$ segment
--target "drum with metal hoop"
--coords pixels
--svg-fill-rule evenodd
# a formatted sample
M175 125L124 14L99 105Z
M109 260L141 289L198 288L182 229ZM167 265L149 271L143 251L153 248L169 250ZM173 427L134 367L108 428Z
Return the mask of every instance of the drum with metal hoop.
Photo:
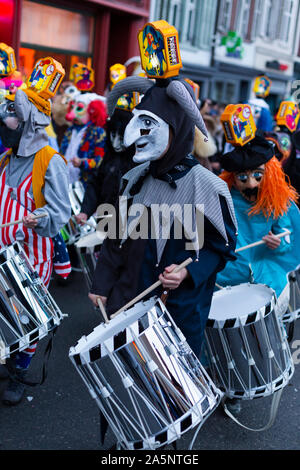
M95 231L96 229L97 223L94 217L89 218L86 224L81 225L76 222L75 216L81 212L81 205L83 201L84 197L84 188L81 182L78 181L69 185L69 196L72 214L70 219L64 228L65 237L64 238L67 245L74 244L79 238Z
M101 246L103 242L107 235L106 233L97 230L80 238L75 244L76 249L77 253L80 263L86 282L88 289L90 289L92 282L94 272L100 252Z
M205 333L208 355L211 363L212 375L220 389L230 398L251 399L270 395L287 385L294 372L294 367L283 324L277 312L277 302L274 290L262 284L245 284L224 288L214 293Z
M149 300L136 303L133 307L120 313L109 321L96 327L90 335L81 338L75 347L70 348L70 359L74 365L110 426L122 448L129 450L140 449L154 449L177 440L187 431L204 422L219 404L222 394L215 386L188 345L181 332L177 327L160 299L153 297Z
M20 244L16 242L12 245L5 248L0 251L0 360L3 361L8 358L16 352L21 351L40 340L47 335L59 325L64 316L56 304L31 264Z

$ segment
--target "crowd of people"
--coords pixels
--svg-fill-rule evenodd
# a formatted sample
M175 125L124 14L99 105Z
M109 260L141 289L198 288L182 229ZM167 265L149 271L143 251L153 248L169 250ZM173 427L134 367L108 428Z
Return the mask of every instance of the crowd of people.
M63 234L71 216L79 232L101 205L113 207L119 220L131 217L119 204L119 197L126 197L130 207L143 203L144 211L128 231L118 232L119 236L111 237L109 231L101 247L87 301L104 308L108 317L158 280L162 283L151 295L161 296L166 291L165 305L196 356L204 363L205 329L214 292L223 287L245 283L265 283L275 291L282 316L289 307L289 274L300 265L300 248L296 241L300 230L299 193L300 116L298 104L286 100L272 117L266 101L270 84L264 75L254 91L255 99L245 103L218 103L209 99L198 99L189 83L179 76L154 81L153 76L139 73L126 78L126 68L118 63L110 68L111 80L105 96L92 92L92 73L75 80L77 69L73 71L72 80L61 80L56 93L51 93L41 79L48 63L37 62L26 87L6 90L0 105L0 140L5 150L0 160L0 224L6 224L21 218L18 224L0 228L0 249L18 240L47 288L53 269L64 281L78 265L76 252ZM183 220L184 233L181 238L176 237L173 218L166 238L150 236L154 227L156 235L161 233L162 221L156 219L151 207L161 203L182 207L189 203L197 213L199 205L204 205L203 243L190 244L192 233L201 236ZM1 400L8 405L21 403L26 385L26 375L37 346L36 342L10 358L7 365L0 365L0 378L9 379ZM73 214L68 192L74 183L81 183L84 194L79 212ZM132 236L133 231L147 220L147 231L144 237ZM176 273L176 269L188 256L194 261ZM262 243L246 250L238 250L257 242ZM237 411L236 400L231 400L232 409Z

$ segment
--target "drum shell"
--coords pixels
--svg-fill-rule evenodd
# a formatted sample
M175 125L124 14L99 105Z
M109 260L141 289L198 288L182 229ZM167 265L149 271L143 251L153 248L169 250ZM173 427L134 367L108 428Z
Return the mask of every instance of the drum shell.
M185 432L206 419L212 412L219 402L221 394L210 379L178 330L161 302L157 301L149 310L149 303L145 303L146 308L139 318L110 338L95 345L86 338L86 344L90 343L91 347L86 347L84 352L78 353L78 347L70 350L70 357L118 439L126 449L153 449L176 440Z
M95 217L91 217L87 220L90 225L85 224L81 225L77 223L75 218L81 211L81 205L83 201L85 191L82 182L78 181L69 185L69 196L71 208L72 216L68 223L66 225L64 229L67 235L66 244L68 245L72 245L82 237L91 233L96 230L97 223Z
M63 318L63 315L46 288L37 274L19 243L14 244L1 250L0 253L0 358L2 361L27 348L49 334L53 330L57 328Z
M276 299L274 295L270 302L262 308L243 318L237 318L221 322L215 319L209 318L206 326L205 335L209 359L216 383L227 396L232 398L251 399L270 395L285 386L289 381L294 372L294 368L289 347L286 338L285 330L276 310Z
M88 290L91 288L94 274L98 258L100 254L101 245L97 245L93 247L79 247L75 245L77 254L80 264L86 283Z
M88 291L91 288L95 269L100 254L101 246L103 242L107 235L107 233L99 230L95 230L89 234L82 237L75 243L75 247L80 264L87 285Z

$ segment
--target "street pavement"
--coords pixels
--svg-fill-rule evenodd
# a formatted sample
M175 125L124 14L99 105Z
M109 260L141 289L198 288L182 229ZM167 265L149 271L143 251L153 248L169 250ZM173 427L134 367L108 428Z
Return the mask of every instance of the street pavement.
M99 312L93 308L87 296L87 289L82 273L73 271L67 284L61 287L54 278L50 286L50 291L63 313L68 314L59 327L54 338L53 348L48 364L48 375L44 384L34 387L27 387L24 400L17 407L7 407L0 402L0 450L67 450L71 451L80 450L107 452L115 441L112 431L108 431L103 446L100 440L99 410L69 358L69 348L75 345L83 335L88 335L102 320ZM300 450L300 408L299 404L300 386L300 321L298 320L291 345L295 366L295 373L290 382L283 391L276 419L272 427L264 432L247 431L223 414L223 409L220 405L205 422L196 437L193 450L200 452L206 450ZM261 428L268 422L272 397L243 402L242 412L238 419L245 425L254 428ZM33 380L40 380L44 351L48 342L47 338L40 342L37 353L32 362L29 377ZM196 432L195 428L187 433L177 442L177 450L187 450ZM0 393L6 383L2 380L0 384ZM166 450L174 447L168 446Z

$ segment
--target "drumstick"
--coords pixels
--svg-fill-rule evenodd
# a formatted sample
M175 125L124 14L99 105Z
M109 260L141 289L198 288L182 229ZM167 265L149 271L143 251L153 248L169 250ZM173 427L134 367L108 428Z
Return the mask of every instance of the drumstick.
M99 297L98 296L97 301L98 305L103 316L106 324L110 323L109 322L103 303Z
M0 225L0 228L3 228L9 226L18 224L23 222L23 219L19 219L11 222L5 223ZM35 219L33 220L45 217L49 216L48 215L48 213L43 213L41 214L36 215L32 218Z
M96 229L96 226L93 224L87 221L82 221L79 223L90 226L91 227Z
M260 245L264 244L265 242L264 240L260 240L260 241L255 242L245 246L239 248L235 250L235 252L239 252L247 249L250 248ZM277 235L274 235L279 238L280 238L290 234L292 233L288 230L285 230L287 231L281 233Z
M83 225L87 225L95 229L96 229L96 225L95 225L90 222L82 220L80 220L80 223ZM76 219L75 220L76 222Z
M158 280L144 291L129 302L116 312L112 314L110 318L113 318L120 313L128 308L133 305L159 286L160 286L162 281ZM192 258L189 258L175 268L172 272L172 273L176 273L180 271L180 270L184 268L192 262L193 262Z

